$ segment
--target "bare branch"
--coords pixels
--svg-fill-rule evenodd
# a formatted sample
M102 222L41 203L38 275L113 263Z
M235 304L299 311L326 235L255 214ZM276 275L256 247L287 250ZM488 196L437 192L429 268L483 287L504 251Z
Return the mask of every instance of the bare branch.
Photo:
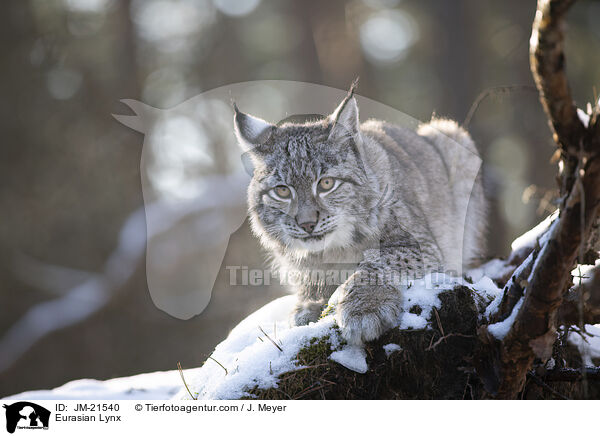
M536 375L547 382L562 381L573 382L582 380L582 368L557 368L555 369L546 371L545 375ZM590 366L592 367L585 367L583 371L589 380L600 380L600 367Z
M508 334L502 341L500 357L500 383L498 387L498 396L504 398L513 398L520 390L525 379L526 372L531 365L535 357L546 358L556 338L556 328L557 312L562 303L563 296L569 288L570 274L582 242L580 229L581 219L580 201L585 192L586 200L583 235L588 235L593 221L597 215L600 196L600 159L594 159L590 164L578 183L574 187L549 238L538 255L526 286L525 299Z
M564 400L568 400L571 399L567 397L557 391L550 386L546 383L532 371L532 372L527 373L531 380L532 380L539 386L548 391L559 398Z
M560 213L538 253L534 253L530 276L524 282L519 275L527 265L517 269L511 280L522 286L519 281L524 284L524 300L507 334L499 341L483 326L479 332L482 342L487 345L492 361L483 363L487 368L486 378L492 376L492 394L497 398L514 398L522 389L529 371L535 358L546 359L550 357L552 346L556 340L558 310L571 284L570 272L580 251L581 246L586 243L600 208L600 159L593 146L599 140L593 135L599 132L600 128L587 129L579 119L576 108L571 97L565 73L563 46L563 17L574 0L538 0L538 8L533 25L530 54L531 67L541 100L555 134L554 137L560 149L564 165L561 190L563 200L560 206ZM509 294L509 287L505 299L509 308L518 296Z
M579 140L583 137L584 127L577 114L577 109L572 98L565 70L565 59L563 50L564 34L564 15L575 0L538 0L537 11L535 16L530 44L530 63L532 74L540 95L540 99L555 135L554 139L561 148L573 155L577 155Z

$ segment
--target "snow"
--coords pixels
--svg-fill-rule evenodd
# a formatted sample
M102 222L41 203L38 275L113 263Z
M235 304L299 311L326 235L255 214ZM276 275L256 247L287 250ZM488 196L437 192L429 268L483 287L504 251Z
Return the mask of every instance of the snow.
M405 312L402 316L402 321L400 325L400 329L422 329L426 328L427 324L427 320L425 317L413 313Z
M558 215L558 210L551 214L536 226L527 232L517 238L512 242L511 247L512 251L516 251L525 248L533 248L537 239L545 232L550 228L555 219ZM543 245L544 240L540 241L540 245Z
M397 344L393 343L390 343L385 345L384 344L383 348L386 355L388 357L395 352L401 351L402 349L402 347Z
M524 297L521 298L515 305L510 315L504 320L497 323L491 324L488 326L488 330L495 338L499 340L503 340L508 333L524 301Z
M585 325L585 331L582 336L579 331L570 331L568 337L568 342L575 346L579 350L585 365L589 366L593 365L592 359L600 359L600 324L594 325ZM600 259L597 259L594 265L579 265L570 272L573 277L573 282L575 286L589 282L594 279L592 269L600 265Z
M368 370L365 350L359 347L343 346L332 314L322 317L319 321L306 326L290 327L288 321L289 315L296 302L296 296L290 295L275 300L250 315L236 326L224 341L220 343L202 367L185 371L184 376L194 399L233 399L249 396L253 388L265 389L277 387L279 376L287 372L302 368L297 360L298 352L315 341L325 337L331 346L331 360L355 372L363 373ZM104 381L90 380L78 380L52 390L27 392L11 397L13 399L192 399L177 371L146 374ZM489 301L500 298L502 293L490 278L483 276L472 286L463 279L434 273L423 280L411 282L409 288L404 290L403 313L398 320L398 327L402 329L419 329L428 328L427 319L431 317L433 308L441 308L440 293L462 285L475 289L482 298ZM383 347L387 355L402 349L398 344L388 344ZM420 307L420 313L409 313L414 306ZM336 304L333 295L330 303Z
M51 390L43 390L29 391L8 397L3 400L74 400L78 399L99 400L167 400L180 390L183 385L179 372L175 371L156 372L102 381L90 379L84 379L69 382L62 386Z
M503 292L498 289L499 291L492 302L486 308L484 315L488 319L498 311L503 296ZM533 259L534 254L532 251L527 258L521 263L513 273L511 279L509 281L506 286L507 288L511 284L513 279L512 277L516 277L520 276L522 272Z
M499 294L486 308L483 315L485 317L488 319L493 315L496 314L500 306L502 299L502 294Z
M366 361L366 353L363 347L355 346L346 346L341 350L335 351L330 355L330 359L355 372L363 374L367 372L368 368L368 365Z
M502 295L498 295L486 308L485 313L484 311L484 315L488 320L492 315L496 314L500 306L502 299Z
M513 267L511 265L507 265L507 261L500 259L492 259L481 266L471 269L466 273L475 283L485 277L494 278L502 278L510 272L512 272Z
M332 345L331 359L347 368L360 373L368 371L365 352L362 348L346 346L340 349L339 333L335 326L333 315L326 316L317 322L304 326L290 328L287 321L291 310L295 302L295 296L287 296L270 303L241 322L222 343L217 346L211 357L217 361L227 369L227 373L216 362L209 360L198 372L195 378L188 380L192 393L200 399L232 399L249 395L249 390L256 386L262 390L277 386L278 376L284 373L301 367L296 360L296 354L312 340L327 337ZM468 285L463 279L447 276L443 274L432 274L419 281L413 281L404 292L403 308L405 312L397 322L400 329L408 328L419 329L427 327L427 321L434 307L439 309L441 305L438 295L459 285ZM500 292L489 278L482 278L483 295L496 294ZM183 388L175 398L189 398L189 393ZM418 314L407 312L414 306L418 306L422 311ZM265 337L259 327L277 343L281 350ZM335 293L330 300L330 305L335 306L336 298Z
M266 389L277 386L278 376L286 372L300 368L296 359L296 354L312 340L329 336L334 346L338 345L333 316L327 316L316 323L292 328L288 324L288 317L296 300L296 296L290 295L275 300L248 317L232 330L227 339L217 346L211 357L214 361L207 362L199 371L196 376L188 381L193 394L199 399L234 399L249 395L248 390L256 386L260 389ZM189 398L188 392L183 388L175 397L185 399ZM266 335L278 344L276 347ZM220 365L226 368L226 372Z
M428 274L423 280L410 281L408 289L403 290L403 310L398 327L401 329L422 329L426 327L433 308L440 309L441 305L438 295L442 292L463 285L470 286L461 278L457 278L440 273ZM411 313L411 309L416 306L422 309L420 313Z
M592 270L597 266L600 266L600 259L597 259L594 265L578 264L576 268L571 271L571 274L573 278L573 282L576 286L580 284L580 280L584 285L589 282L593 279L593 274Z
M568 336L568 342L578 348L581 355L586 366L592 366L593 364L592 359L600 359L600 324L594 325L586 325L585 328L584 339L580 333L572 331Z
M484 276L475 283L474 282L473 287L477 290L479 294L487 296L491 298L495 298L500 295L502 295L502 290L495 284L493 280L486 276Z
M577 108L577 114L580 120L584 125L587 128L589 124L590 116L585 112L579 108Z

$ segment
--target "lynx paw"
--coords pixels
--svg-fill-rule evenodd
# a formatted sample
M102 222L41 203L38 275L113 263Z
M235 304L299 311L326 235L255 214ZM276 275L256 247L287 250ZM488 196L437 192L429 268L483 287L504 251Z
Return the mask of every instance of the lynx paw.
M291 314L290 324L293 326L297 326L306 325L312 322L316 322L319 318L321 314L324 304L323 302L305 301L299 301L294 308Z
M337 323L341 330L342 337L351 345L360 345L365 342L379 338L386 331L397 325L401 312L400 297L390 296L382 300L377 298L371 299L353 299L351 294L347 296L349 297L341 299L338 305L335 318Z

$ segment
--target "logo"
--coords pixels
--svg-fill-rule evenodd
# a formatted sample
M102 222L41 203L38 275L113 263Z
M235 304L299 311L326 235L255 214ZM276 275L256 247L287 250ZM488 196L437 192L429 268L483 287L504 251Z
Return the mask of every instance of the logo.
M22 401L9 405L2 406L6 409L6 428L9 433L14 433L16 429L48 429L50 416L51 412L43 407L31 402Z

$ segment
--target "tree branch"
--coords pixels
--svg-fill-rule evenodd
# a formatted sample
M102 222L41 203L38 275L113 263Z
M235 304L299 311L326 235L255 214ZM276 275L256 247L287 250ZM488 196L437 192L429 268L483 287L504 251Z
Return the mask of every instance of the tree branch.
M538 0L538 7L533 25L530 54L532 73L564 163L563 167L561 192L563 196L559 216L553 224L549 234L534 257L531 273L526 280L516 275L524 269L518 268L511 280L524 287L524 299L507 334L499 340L488 331L487 326L480 328L480 338L487 347L492 360L492 371L488 371L490 362L486 362L489 378L491 372L494 378L491 394L497 398L514 398L522 388L529 370L535 358L549 359L556 337L557 315L565 294L570 287L571 271L598 215L600 202L600 161L595 145L599 141L595 135L600 131L595 122L588 130L580 120L570 94L565 71L563 47L563 17L574 0ZM506 309L514 310L514 304L508 304ZM514 303L519 300L513 295L510 302Z
M544 375L535 374L543 380L549 382L563 381L570 382L580 381L582 378L582 368L556 368L551 370L547 370ZM590 380L600 380L600 367L595 367L585 367L584 371L586 376Z
M572 98L565 71L565 60L563 48L564 34L564 15L575 0L538 0L537 8L530 43L530 64L533 77L537 88L539 92L542 105L548 117L550 125L554 133L554 138L559 147L569 154L576 155L578 151L578 144L584 133L584 127L577 114L577 109Z

